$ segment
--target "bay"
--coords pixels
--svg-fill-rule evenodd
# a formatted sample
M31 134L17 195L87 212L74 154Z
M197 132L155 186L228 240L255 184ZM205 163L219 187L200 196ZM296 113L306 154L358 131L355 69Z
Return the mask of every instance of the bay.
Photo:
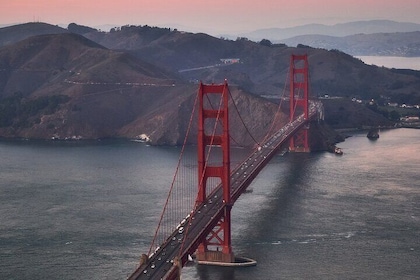
M358 58L368 65L375 65L381 67L401 69L405 69L420 70L420 57L406 57L384 56L356 56L354 57Z
M420 130L408 129L380 131L380 138L376 141L367 140L365 133L357 133L339 145L345 151L342 157L330 153L288 154L275 157L250 186L253 192L242 195L233 208L233 248L236 255L253 258L258 262L257 266L237 269L193 265L182 269L183 279L416 279L420 273L418 262L420 258L420 158ZM135 268L141 254L148 251L170 184L181 149L172 147L154 147L127 141L67 142L0 141L0 279L125 279ZM194 147L190 147L187 152L194 153Z

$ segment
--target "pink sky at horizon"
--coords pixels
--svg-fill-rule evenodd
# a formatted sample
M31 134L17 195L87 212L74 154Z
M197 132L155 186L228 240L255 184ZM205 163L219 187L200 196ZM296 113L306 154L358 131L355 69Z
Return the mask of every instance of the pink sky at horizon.
M108 24L118 26L129 24L177 28L183 30L197 32L206 32L210 34L221 34L247 32L262 28L283 27L289 27L312 23L331 24L362 20L385 19L396 21L420 23L420 0L404 0L400 1L388 0L354 0L345 2L341 0L275 0L265 0L261 1L249 0L231 0L227 1L217 0L210 1L198 0L129 0L104 0L100 1L82 0L1 0L0 7L0 24L11 24L38 21L53 24L66 25L72 22L84 25L95 27Z

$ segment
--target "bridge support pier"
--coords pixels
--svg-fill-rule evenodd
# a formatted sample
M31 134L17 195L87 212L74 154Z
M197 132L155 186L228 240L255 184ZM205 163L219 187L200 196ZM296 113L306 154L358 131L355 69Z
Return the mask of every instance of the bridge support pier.
M207 251L203 252L197 251L196 256L198 263L204 264L209 263L225 263L225 264L229 263L233 263L235 262L235 258L233 253L228 254L218 251Z
M235 263L235 258L234 254L232 250L231 241L231 205L225 205L224 210L223 216L218 223L212 230L204 242L200 244L198 248L196 253L196 257L199 262L212 262L231 263Z

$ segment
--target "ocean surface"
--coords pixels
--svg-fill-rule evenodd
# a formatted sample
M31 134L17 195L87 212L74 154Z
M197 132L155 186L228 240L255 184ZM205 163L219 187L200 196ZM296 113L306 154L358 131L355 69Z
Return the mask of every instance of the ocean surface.
M218 280L245 279L420 279L420 130L410 129L381 130L378 141L367 140L365 132L357 133L338 145L344 152L343 156L327 153L291 154L275 157L250 186L253 192L242 195L232 209L233 248L236 255L258 260L257 266L245 268L226 268L192 265L182 269L182 279ZM0 141L0 279L126 279L135 269L141 254L148 251L175 169L180 149L171 147L151 147L144 144L125 141L71 142Z

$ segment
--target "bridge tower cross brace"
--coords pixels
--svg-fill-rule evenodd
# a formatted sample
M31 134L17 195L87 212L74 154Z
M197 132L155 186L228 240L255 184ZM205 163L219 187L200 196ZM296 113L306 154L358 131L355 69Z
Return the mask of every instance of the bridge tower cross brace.
M290 121L294 120L297 111L303 111L305 120L308 120L309 116L309 100L308 73L309 71L307 55L291 55L290 68ZM310 152L308 131L310 126L305 126L289 140L289 151L302 152Z
M230 145L228 113L229 90L226 80L224 84L214 85L216 84L206 85L200 83L199 92L198 151L198 193L197 204L204 203L207 199L207 179L212 177L219 178L222 185L223 191L224 210L223 215L207 237L197 248L196 256L199 261L220 262L231 263L235 261L231 243L231 211L232 205L231 198L230 175ZM218 165L211 165L216 163L209 163L206 154L209 148L214 148L221 148L222 152L222 158ZM211 120L222 124L222 130L221 134L215 135L208 135L205 130L206 120ZM222 104L221 108L205 108L205 100L211 95L217 96ZM211 249L216 247L216 251Z

